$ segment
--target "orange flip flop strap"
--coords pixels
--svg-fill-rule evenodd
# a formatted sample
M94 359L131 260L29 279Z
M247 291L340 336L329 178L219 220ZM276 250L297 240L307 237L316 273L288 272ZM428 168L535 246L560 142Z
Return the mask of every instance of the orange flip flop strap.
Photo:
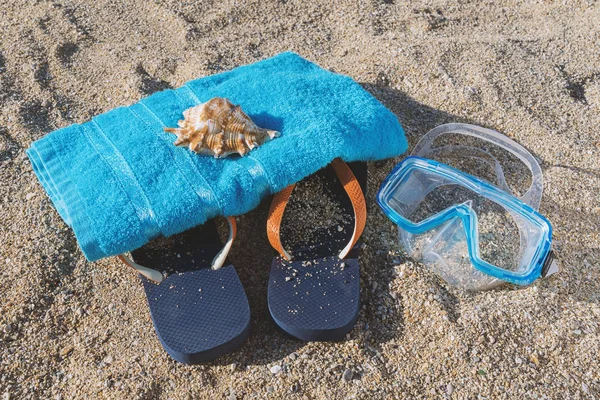
M353 233L351 239L347 245L342 251L338 257L342 259L345 258L352 249L362 234L366 223L367 214L365 197L358 181L351 170L346 163L339 158L336 158L332 163L332 165L345 190L351 201L354 212L355 221Z
M275 194L271 204L267 221L267 233L268 239L271 245L281 256L287 260L291 260L290 254L286 252L281 243L280 236L280 227L284 212L291 194L296 184L292 184Z
M345 190L351 201L354 213L355 221L353 234L349 242L339 255L341 259L345 258L350 251L354 246L363 232L366 221L366 203L363 192L356 178L351 170L345 162L337 158L331 163ZM290 185L274 196L269 212L267 223L267 236L272 246L281 256L287 260L291 260L291 255L283 248L280 238L280 227L284 212L295 185Z
M237 232L237 225L234 217L227 217L229 228L229 236L227 241L223 248L219 252L212 260L211 268L215 270L220 268L223 264L234 242ZM117 256L123 263L132 268L142 275L156 283L161 283L166 277L159 271L146 267L136 263L130 258L123 254Z

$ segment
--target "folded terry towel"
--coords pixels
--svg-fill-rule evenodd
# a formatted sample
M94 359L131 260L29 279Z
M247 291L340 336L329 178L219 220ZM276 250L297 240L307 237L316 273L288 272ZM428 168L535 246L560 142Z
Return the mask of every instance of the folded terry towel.
M275 193L325 166L338 156L346 161L375 160L400 155L408 148L404 133L396 117L351 78L329 72L293 53L289 52L223 73L191 81L179 88L156 93L128 107L120 107L95 117L91 121L59 129L34 142L27 151L35 172L65 222L72 227L82 250L90 261L136 249L155 237L172 235L189 229L219 215L240 215L256 207L264 196ZM164 132L163 127L176 127L185 109L214 97L225 97L242 107L258 126L281 131L281 136L259 147L244 157L216 158L194 154L188 149L173 146L175 135Z

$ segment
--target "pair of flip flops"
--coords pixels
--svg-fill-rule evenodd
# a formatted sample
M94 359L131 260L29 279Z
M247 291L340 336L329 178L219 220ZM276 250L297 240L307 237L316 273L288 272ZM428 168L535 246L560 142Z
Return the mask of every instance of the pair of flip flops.
M296 191L311 190L302 186L319 181L325 210L335 214L318 216L328 219L307 238L292 220L288 225L283 213L288 205L288 215L307 213L302 195L292 196L294 184L274 196L267 223L267 232L270 243L280 253L272 262L268 288L268 303L271 316L278 326L291 335L305 341L339 341L354 327L360 307L360 283L357 241L361 234L366 220L365 192L367 172L365 163L346 164L337 158L330 165L298 184ZM233 265L223 265L235 238L236 228L235 218L227 217L230 233L225 245L220 241L215 222L211 221L174 237L157 240L131 253L131 257L119 256L122 261L140 273L155 330L161 343L169 355L179 362L190 364L206 362L240 347L248 337L250 325L250 309L245 292Z

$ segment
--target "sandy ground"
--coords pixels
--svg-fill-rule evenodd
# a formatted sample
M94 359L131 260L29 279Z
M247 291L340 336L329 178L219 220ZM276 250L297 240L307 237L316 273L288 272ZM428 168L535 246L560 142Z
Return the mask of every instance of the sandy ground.
M432 0L313 1L309 5L290 0L250 2L218 1L107 1L0 1L0 393L3 398L53 398L292 398L599 398L600 390L600 3L593 1L554 2L550 1L451 2ZM430 128L450 120L474 123L502 131L530 149L541 162L546 183L541 210L553 223L555 244L563 272L522 290L512 287L471 295L452 289L398 251L394 227L375 206L374 195L383 178L401 158L370 164L368 225L363 238L366 245L361 262L363 310L349 339L340 343L302 343L283 336L269 318L266 301L268 269L273 254L263 233L268 203L239 219L239 237L230 259L237 268L248 295L253 315L251 336L242 349L205 366L181 366L167 356L155 336L139 278L113 259L88 264L78 249L71 232L55 212L32 171L23 149L48 132L120 105L130 104L153 92L283 52L290 49L325 67L353 77L397 115L405 128L411 147ZM278 375L269 371L276 364L283 368ZM341 379L346 370L352 371L352 380Z

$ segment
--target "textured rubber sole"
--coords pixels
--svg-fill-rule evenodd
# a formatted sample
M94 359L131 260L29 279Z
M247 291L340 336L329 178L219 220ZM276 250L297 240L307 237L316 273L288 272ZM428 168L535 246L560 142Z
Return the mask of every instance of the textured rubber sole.
M357 319L360 308L360 276L357 258L341 260L337 257L330 257L314 260L309 263L301 261L290 262L276 256L272 263L268 289L268 302L270 314L278 326L293 336L305 341L335 341L343 339L346 334L351 331Z
M215 271L207 269L170 275L164 282L158 285L142 277L154 326L160 341L169 355L179 362L190 364L206 362L236 349L242 345L248 336L250 325L250 309L246 295L234 267L230 265Z
M170 275L159 285L141 276L155 330L162 345L170 356L181 363L195 364L209 361L239 348L248 337L250 326L250 310L246 294L234 267L229 265L216 270L210 269L210 262L221 246L215 225L211 221L204 225L167 239L162 239L162 243L143 247L131 253L132 257L140 264L162 271L167 270Z

